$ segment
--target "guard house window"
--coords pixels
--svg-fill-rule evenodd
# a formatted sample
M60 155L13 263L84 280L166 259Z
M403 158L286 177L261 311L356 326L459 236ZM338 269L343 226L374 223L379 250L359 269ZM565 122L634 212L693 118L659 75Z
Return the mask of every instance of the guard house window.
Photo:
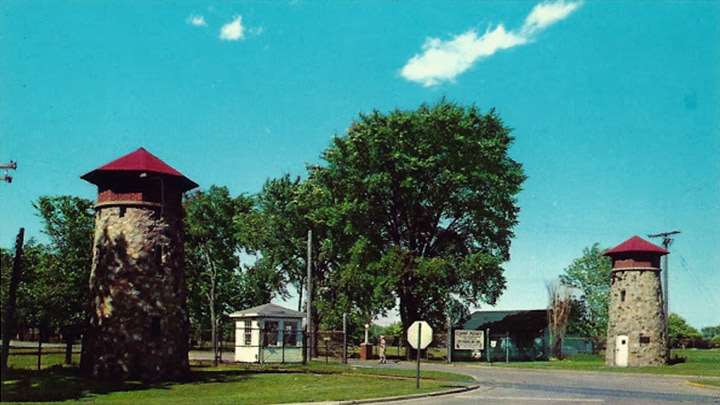
M639 335L639 342L642 344L646 344L650 343L650 336Z
M626 295L626 291L625 290L621 290L620 293L620 298L621 302L625 302Z
M244 344L245 346L249 346L251 345L251 341L252 331L251 326L252 324L250 320L245 320L244 323Z
M284 337L285 345L297 345L297 322L293 321L285 321L285 330Z
M264 336L263 341L265 347L270 346L278 346L278 339L279 323L276 321L265 321Z

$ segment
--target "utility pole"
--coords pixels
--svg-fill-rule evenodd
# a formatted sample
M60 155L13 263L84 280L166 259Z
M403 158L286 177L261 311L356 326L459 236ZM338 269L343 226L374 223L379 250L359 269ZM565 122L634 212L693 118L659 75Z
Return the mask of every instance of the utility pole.
M8 183L12 183L13 177L8 174L10 169L11 170L16 170L17 168L17 163L11 160L9 163L0 163L0 169L4 169L5 173L3 175L1 180Z
M664 304L665 326L665 333L667 346L669 355L671 344L668 332L669 316L669 266L668 255L663 255L663 280ZM662 238L662 244L665 249L669 251L669 248L673 241L672 235L680 234L680 230L675 230L668 232L664 232L653 234L649 234L648 237L653 238Z
M312 230L308 230L307 243L307 305L306 310L307 322L307 357L309 363L312 358L313 347L312 316L312 265Z

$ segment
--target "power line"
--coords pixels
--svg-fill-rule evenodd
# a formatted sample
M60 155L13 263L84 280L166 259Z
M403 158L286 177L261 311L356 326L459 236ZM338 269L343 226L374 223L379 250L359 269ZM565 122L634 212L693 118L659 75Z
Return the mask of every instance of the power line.
M701 282L697 275L693 272L690 269L685 258L680 254L680 262L682 267L689 273L693 280L697 289L705 299L711 308L717 307L718 305L714 300L713 295L706 288L705 284Z

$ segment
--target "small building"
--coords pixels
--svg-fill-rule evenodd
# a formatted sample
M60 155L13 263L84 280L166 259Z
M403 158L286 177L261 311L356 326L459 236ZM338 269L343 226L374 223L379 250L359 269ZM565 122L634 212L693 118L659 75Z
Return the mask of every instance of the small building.
M453 360L460 361L468 360L493 361L505 361L506 357L511 361L544 360L548 358L547 348L549 339L547 309L539 309L535 310L499 311L475 311L461 328L456 328L453 334ZM468 334L468 330L481 332L483 344L478 344L476 348L463 350L463 346L458 341L460 334Z
M665 249L655 245L637 236L632 237L619 245L603 253L612 259L611 283L608 312L606 362L607 366L632 367L661 365L667 362L667 337L665 333L665 319L663 293L660 277L660 258L669 252Z
M230 314L230 316L235 322L235 361L249 363L293 363L304 362L304 339L303 326L305 317L304 313L285 308L275 304L269 303Z

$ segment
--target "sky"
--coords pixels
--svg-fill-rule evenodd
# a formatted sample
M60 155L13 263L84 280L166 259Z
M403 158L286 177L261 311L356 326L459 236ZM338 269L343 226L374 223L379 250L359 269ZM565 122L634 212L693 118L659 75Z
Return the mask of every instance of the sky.
M30 203L42 195L70 194L94 199L97 190L78 176L142 145L205 188L214 184L228 186L232 193L257 193L267 179L285 174L303 175L306 163L316 163L334 135L342 135L359 113L413 108L445 98L486 111L494 107L516 137L509 154L523 165L528 178L517 200L521 210L506 270L508 286L495 309L545 308L545 282L556 278L590 244L612 247L631 236L679 229L670 257L670 308L698 327L720 324L720 46L720 1L662 2L623 1L605 2L457 1L442 4L431 1L289 1L239 2L35 1L5 0L0 3L0 162L18 161L12 184L0 183L0 246L12 248L18 227L25 226L28 235L42 240L41 225Z

